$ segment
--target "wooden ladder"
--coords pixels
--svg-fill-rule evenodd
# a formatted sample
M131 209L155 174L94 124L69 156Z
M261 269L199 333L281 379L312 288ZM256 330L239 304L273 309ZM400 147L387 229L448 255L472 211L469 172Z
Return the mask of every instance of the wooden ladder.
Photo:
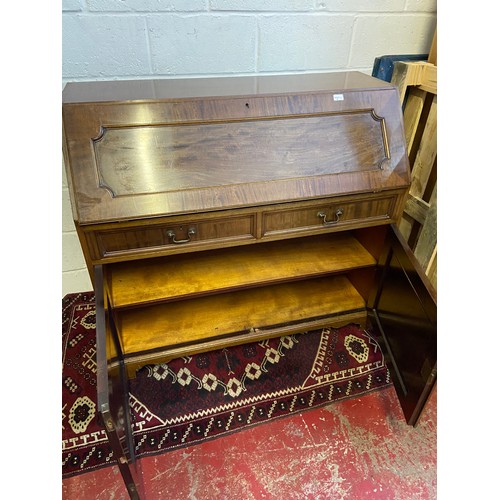
M428 62L405 62L399 61L395 63L391 82L399 88L401 102L404 107L404 122L411 173L411 187L399 228L433 285L437 290L437 68L435 57L435 50L431 49L431 54Z

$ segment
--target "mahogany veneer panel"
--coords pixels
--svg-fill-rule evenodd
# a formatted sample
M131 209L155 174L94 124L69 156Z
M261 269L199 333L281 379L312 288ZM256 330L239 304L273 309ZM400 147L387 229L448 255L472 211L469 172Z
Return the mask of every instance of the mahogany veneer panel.
M122 92L127 95L133 87L116 81L116 97L109 101L89 101L88 96L95 95L95 84L80 84L78 92L67 91L63 101L64 146L68 169L68 181L73 192L74 218L82 225L245 207L305 199L395 189L405 190L408 185L408 167L397 89L377 80L358 76L358 86L345 87L346 80L356 81L356 76L325 76L285 76L272 79L268 93L262 94L248 88L248 80L235 78L229 79L234 86L232 95L224 95L225 81L207 97L203 81L191 82L191 88L199 97L179 97L178 82L171 82L172 90L168 92L169 81L164 82L159 98L152 97L153 92L142 94L150 96L141 100L140 93L131 101L119 101ZM244 93L235 96L238 88Z
M346 233L278 242L199 253L195 256L187 254L158 259L151 259L135 262L133 266L127 263L120 263L108 266L108 284L113 308L142 304L155 301L166 301L199 294L214 293L230 289L269 284L280 281L299 279L375 265L376 261L372 256L354 237Z
M107 129L95 144L96 162L102 186L108 188L114 197L141 194L205 188L349 172L379 169L383 161L387 160L385 128L381 120L367 110L358 113L330 114L318 116L207 123Z

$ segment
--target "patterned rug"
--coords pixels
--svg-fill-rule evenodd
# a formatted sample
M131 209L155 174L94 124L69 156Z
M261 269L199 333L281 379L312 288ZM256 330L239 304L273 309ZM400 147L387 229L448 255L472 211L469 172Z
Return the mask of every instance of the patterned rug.
M130 383L129 399L132 413L133 432L137 457L159 453L211 439L258 424L386 387L391 381L380 348L370 335L353 324L339 329L328 328L173 360L167 364L144 366ZM105 432L97 423L96 372L95 306L93 292L66 295L63 300L62 341L62 464L63 478L116 463Z

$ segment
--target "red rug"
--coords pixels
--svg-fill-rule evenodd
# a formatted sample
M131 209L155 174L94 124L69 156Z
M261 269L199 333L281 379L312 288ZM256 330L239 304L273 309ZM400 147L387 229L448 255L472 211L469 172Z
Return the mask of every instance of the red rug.
M340 329L328 328L178 359L167 364L144 366L130 383L129 399L132 413L133 431L137 457L159 453L211 439L258 424L382 388L391 382L380 348L371 335L352 324ZM95 309L93 292L66 295L63 300L62 337L62 462L63 478L116 463L104 432L97 422L95 342Z

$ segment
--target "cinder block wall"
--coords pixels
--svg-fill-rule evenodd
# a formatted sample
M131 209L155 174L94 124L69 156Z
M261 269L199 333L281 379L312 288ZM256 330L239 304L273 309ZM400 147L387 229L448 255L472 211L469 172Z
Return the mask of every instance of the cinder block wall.
M381 55L428 53L436 25L436 0L135 0L62 0L62 66L63 82L96 80L268 74L355 70L371 74L374 58ZM63 294L91 290L91 285L73 224L65 173L63 166L62 277Z

